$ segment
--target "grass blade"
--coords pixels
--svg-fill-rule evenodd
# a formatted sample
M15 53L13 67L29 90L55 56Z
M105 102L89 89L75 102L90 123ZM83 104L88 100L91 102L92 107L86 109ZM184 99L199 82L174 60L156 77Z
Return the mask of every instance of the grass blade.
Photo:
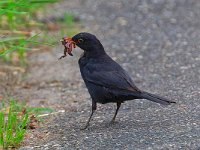
M4 127L4 115L1 111L0 114L0 145L3 145L4 141L4 133L3 135Z

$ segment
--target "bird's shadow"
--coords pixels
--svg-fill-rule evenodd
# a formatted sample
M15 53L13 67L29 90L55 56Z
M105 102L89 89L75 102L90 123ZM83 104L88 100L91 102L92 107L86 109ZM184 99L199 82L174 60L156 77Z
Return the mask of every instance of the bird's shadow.
M147 121L131 120L122 120L124 121L118 120L120 121L116 121L113 123L108 122L110 121L97 122L93 123L91 122L89 126L86 129L82 130L82 128L86 125L82 122L77 124L74 124L74 128L77 128L74 130L79 130L83 132L90 132L107 131L122 130L120 129L127 130L135 130L143 128L145 129L152 128L160 127L164 128L168 128L172 123L169 122L169 120L155 121Z

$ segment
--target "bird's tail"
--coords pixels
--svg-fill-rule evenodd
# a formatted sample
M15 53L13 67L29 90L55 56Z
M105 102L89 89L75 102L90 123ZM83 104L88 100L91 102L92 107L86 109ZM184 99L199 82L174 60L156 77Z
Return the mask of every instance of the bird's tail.
M155 95L147 92L142 92L141 95L142 98L147 99L151 101L165 105L168 105L172 103L176 103L176 102L168 100L168 99Z

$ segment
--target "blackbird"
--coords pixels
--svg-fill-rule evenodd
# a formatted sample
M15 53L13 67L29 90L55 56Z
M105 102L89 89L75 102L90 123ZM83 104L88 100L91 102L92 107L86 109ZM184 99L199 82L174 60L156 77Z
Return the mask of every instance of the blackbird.
M86 129L88 126L93 114L97 107L97 103L105 104L108 103L116 103L117 107L113 118L111 122L112 124L115 120L116 116L121 105L124 101L136 99L146 99L158 103L165 105L168 105L175 102L159 96L143 91L136 87L133 81L125 70L116 62L112 58L107 55L101 42L97 39L95 35L84 32L74 35L70 40L85 52L83 54L78 61L79 65L81 74L87 88L92 99L92 111L90 116L87 122L85 127L82 129ZM70 52L71 54L71 49Z

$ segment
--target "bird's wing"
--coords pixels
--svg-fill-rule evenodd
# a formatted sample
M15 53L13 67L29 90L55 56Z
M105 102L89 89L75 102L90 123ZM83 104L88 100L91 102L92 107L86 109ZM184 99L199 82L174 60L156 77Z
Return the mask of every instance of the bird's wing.
M100 85L104 87L111 88L119 89L124 90L136 92L136 91L139 92L141 91L136 87L131 79L128 75L124 70L116 71L94 71L90 72L89 70L85 70L84 73L84 79L89 82L92 82L94 84Z

